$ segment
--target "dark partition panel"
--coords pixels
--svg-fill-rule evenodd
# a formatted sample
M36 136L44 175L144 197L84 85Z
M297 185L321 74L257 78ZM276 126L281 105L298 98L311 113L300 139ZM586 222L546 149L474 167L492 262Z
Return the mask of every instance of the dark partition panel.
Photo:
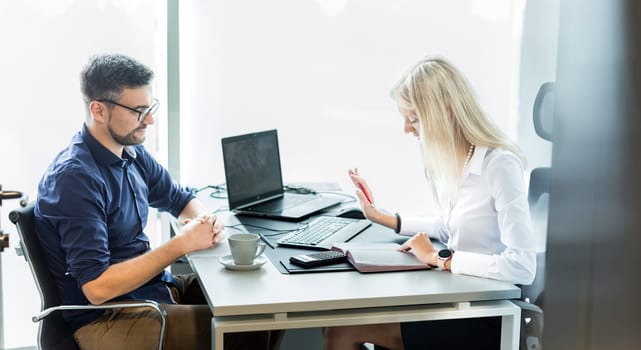
M641 341L641 57L638 46L641 40L641 2L634 0L570 0L561 2L557 72L557 91L555 117L555 140L553 152L545 300L545 324L543 345L545 349L641 349Z

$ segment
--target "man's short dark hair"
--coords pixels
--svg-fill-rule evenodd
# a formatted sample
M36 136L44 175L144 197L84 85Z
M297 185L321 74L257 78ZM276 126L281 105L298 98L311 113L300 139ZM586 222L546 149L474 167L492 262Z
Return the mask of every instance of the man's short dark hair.
M106 99L117 100L125 88L137 88L146 86L150 84L154 74L153 71L144 65L127 56L119 54L106 54L92 57L87 65L83 70L81 74L81 87L84 99L87 104L93 100L100 99Z

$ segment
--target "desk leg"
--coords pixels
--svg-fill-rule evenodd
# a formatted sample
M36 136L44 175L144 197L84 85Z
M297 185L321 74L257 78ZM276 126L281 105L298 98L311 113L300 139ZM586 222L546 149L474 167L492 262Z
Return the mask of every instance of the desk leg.
M224 333L222 329L222 327L216 327L216 319L212 317L211 328L211 338L212 350L224 350Z
M520 323L521 311L519 307L513 314L502 315L501 334L501 349L519 349L520 327Z

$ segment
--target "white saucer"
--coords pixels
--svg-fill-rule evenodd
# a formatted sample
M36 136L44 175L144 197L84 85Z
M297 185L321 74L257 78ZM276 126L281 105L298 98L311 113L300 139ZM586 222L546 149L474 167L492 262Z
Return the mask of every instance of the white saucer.
M245 271L254 270L259 268L266 263L268 259L262 255L259 256L255 259L253 264L249 265L239 265L235 264L232 255L226 255L218 259L220 263L226 267L227 269L241 271Z

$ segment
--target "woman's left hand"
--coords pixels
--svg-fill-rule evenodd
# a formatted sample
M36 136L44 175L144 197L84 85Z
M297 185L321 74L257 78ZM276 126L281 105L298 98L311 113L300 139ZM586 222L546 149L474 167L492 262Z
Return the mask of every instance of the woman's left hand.
M411 238L404 242L398 250L404 251L408 251L412 250L415 256L421 261L425 263L433 266L437 266L437 251L432 244L428 235L424 232L419 232Z

